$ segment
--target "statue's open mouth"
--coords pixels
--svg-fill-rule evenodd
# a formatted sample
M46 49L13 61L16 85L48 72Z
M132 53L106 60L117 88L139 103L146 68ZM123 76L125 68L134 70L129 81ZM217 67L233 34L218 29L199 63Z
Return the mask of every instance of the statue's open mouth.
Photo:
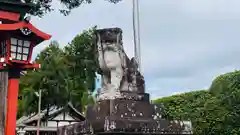
M116 40L102 40L103 43L110 44L116 43Z
M112 43L110 44L115 43L117 42L117 35L114 33L105 33L101 36L101 40L105 43Z
M102 43L111 44L118 42L117 40L119 40L118 37L119 32L120 32L122 31L118 28L113 28L111 29L107 29L97 30L97 32L100 36L101 37L100 39Z

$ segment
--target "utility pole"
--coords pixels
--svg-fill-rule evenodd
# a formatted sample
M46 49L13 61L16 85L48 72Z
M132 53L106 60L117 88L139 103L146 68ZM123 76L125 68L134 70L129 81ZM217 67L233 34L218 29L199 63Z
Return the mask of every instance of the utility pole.
M41 120L40 116L41 110L41 99L42 95L42 91L41 88L37 94L37 92L35 93L38 97L39 98L38 101L38 115L37 128L37 135L40 135L40 124Z

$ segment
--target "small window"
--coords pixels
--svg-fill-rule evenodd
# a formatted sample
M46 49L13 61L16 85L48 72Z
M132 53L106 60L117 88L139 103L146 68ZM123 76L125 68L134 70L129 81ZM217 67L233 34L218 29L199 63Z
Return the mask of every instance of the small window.
M15 45L12 45L11 47L11 51L14 52L16 52L17 48Z
M30 42L28 41L24 41L24 42L23 46L28 47L30 47Z
M16 45L17 45L17 39L15 38L11 38L11 44Z
M18 40L18 44L19 46L23 46L23 41L22 40Z
M28 60L28 58L30 51L30 41L26 41L17 39L15 38L11 38L11 55L12 59L19 60L24 60L24 61Z
M21 46L17 46L18 49L17 50L18 53L22 53L22 47Z
M24 46L23 51L23 53L26 54L28 54L29 50L29 48L25 48Z
M14 58L16 58L16 53L11 53L11 57Z
M28 55L23 55L22 58L22 60L27 60L28 59Z
M6 57L7 53L7 48L6 41L0 41L0 57Z

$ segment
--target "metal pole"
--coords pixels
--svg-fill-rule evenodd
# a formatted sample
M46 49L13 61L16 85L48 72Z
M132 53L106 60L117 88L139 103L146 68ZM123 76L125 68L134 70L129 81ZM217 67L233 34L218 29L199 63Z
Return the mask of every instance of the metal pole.
M41 97L42 93L41 95L42 92L40 88L39 92L39 96L37 97L39 97L38 102L38 115L37 128L37 135L40 135L40 120L41 106Z
M138 48L138 52L137 50L138 54L138 63L139 71L143 74L142 70L141 61L141 51L140 36L140 22L139 11L140 13L139 8L139 0L136 0L136 11L137 25L137 34Z
M139 73L140 71L142 74L141 67L141 55L140 40L140 26L139 11L139 0L132 0L133 7L132 11L133 21L133 26L134 42L134 50L135 56L138 66Z
M138 56L137 49L138 51L137 46L137 40L136 36L137 38L136 29L136 23L135 14L136 6L135 8L136 3L135 5L135 0L132 0L132 7L133 5L132 10L132 15L133 19L132 17L133 21L132 19L133 23L133 31L134 45L134 56L138 64Z

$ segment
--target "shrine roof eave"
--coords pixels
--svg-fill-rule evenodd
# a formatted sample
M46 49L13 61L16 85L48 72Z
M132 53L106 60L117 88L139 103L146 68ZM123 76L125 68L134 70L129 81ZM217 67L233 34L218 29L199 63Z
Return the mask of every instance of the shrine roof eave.
M0 24L0 30L1 30L5 31L3 30L10 31L17 30L23 28L27 28L29 29L39 37L43 39L44 40L49 40L51 37L52 36L41 31L35 27L29 22L22 21L20 22L19 22L11 24Z
M13 21L17 21L15 22L19 21L20 17L20 14L19 13L15 13L11 12L3 11L0 9L0 19L4 19Z

